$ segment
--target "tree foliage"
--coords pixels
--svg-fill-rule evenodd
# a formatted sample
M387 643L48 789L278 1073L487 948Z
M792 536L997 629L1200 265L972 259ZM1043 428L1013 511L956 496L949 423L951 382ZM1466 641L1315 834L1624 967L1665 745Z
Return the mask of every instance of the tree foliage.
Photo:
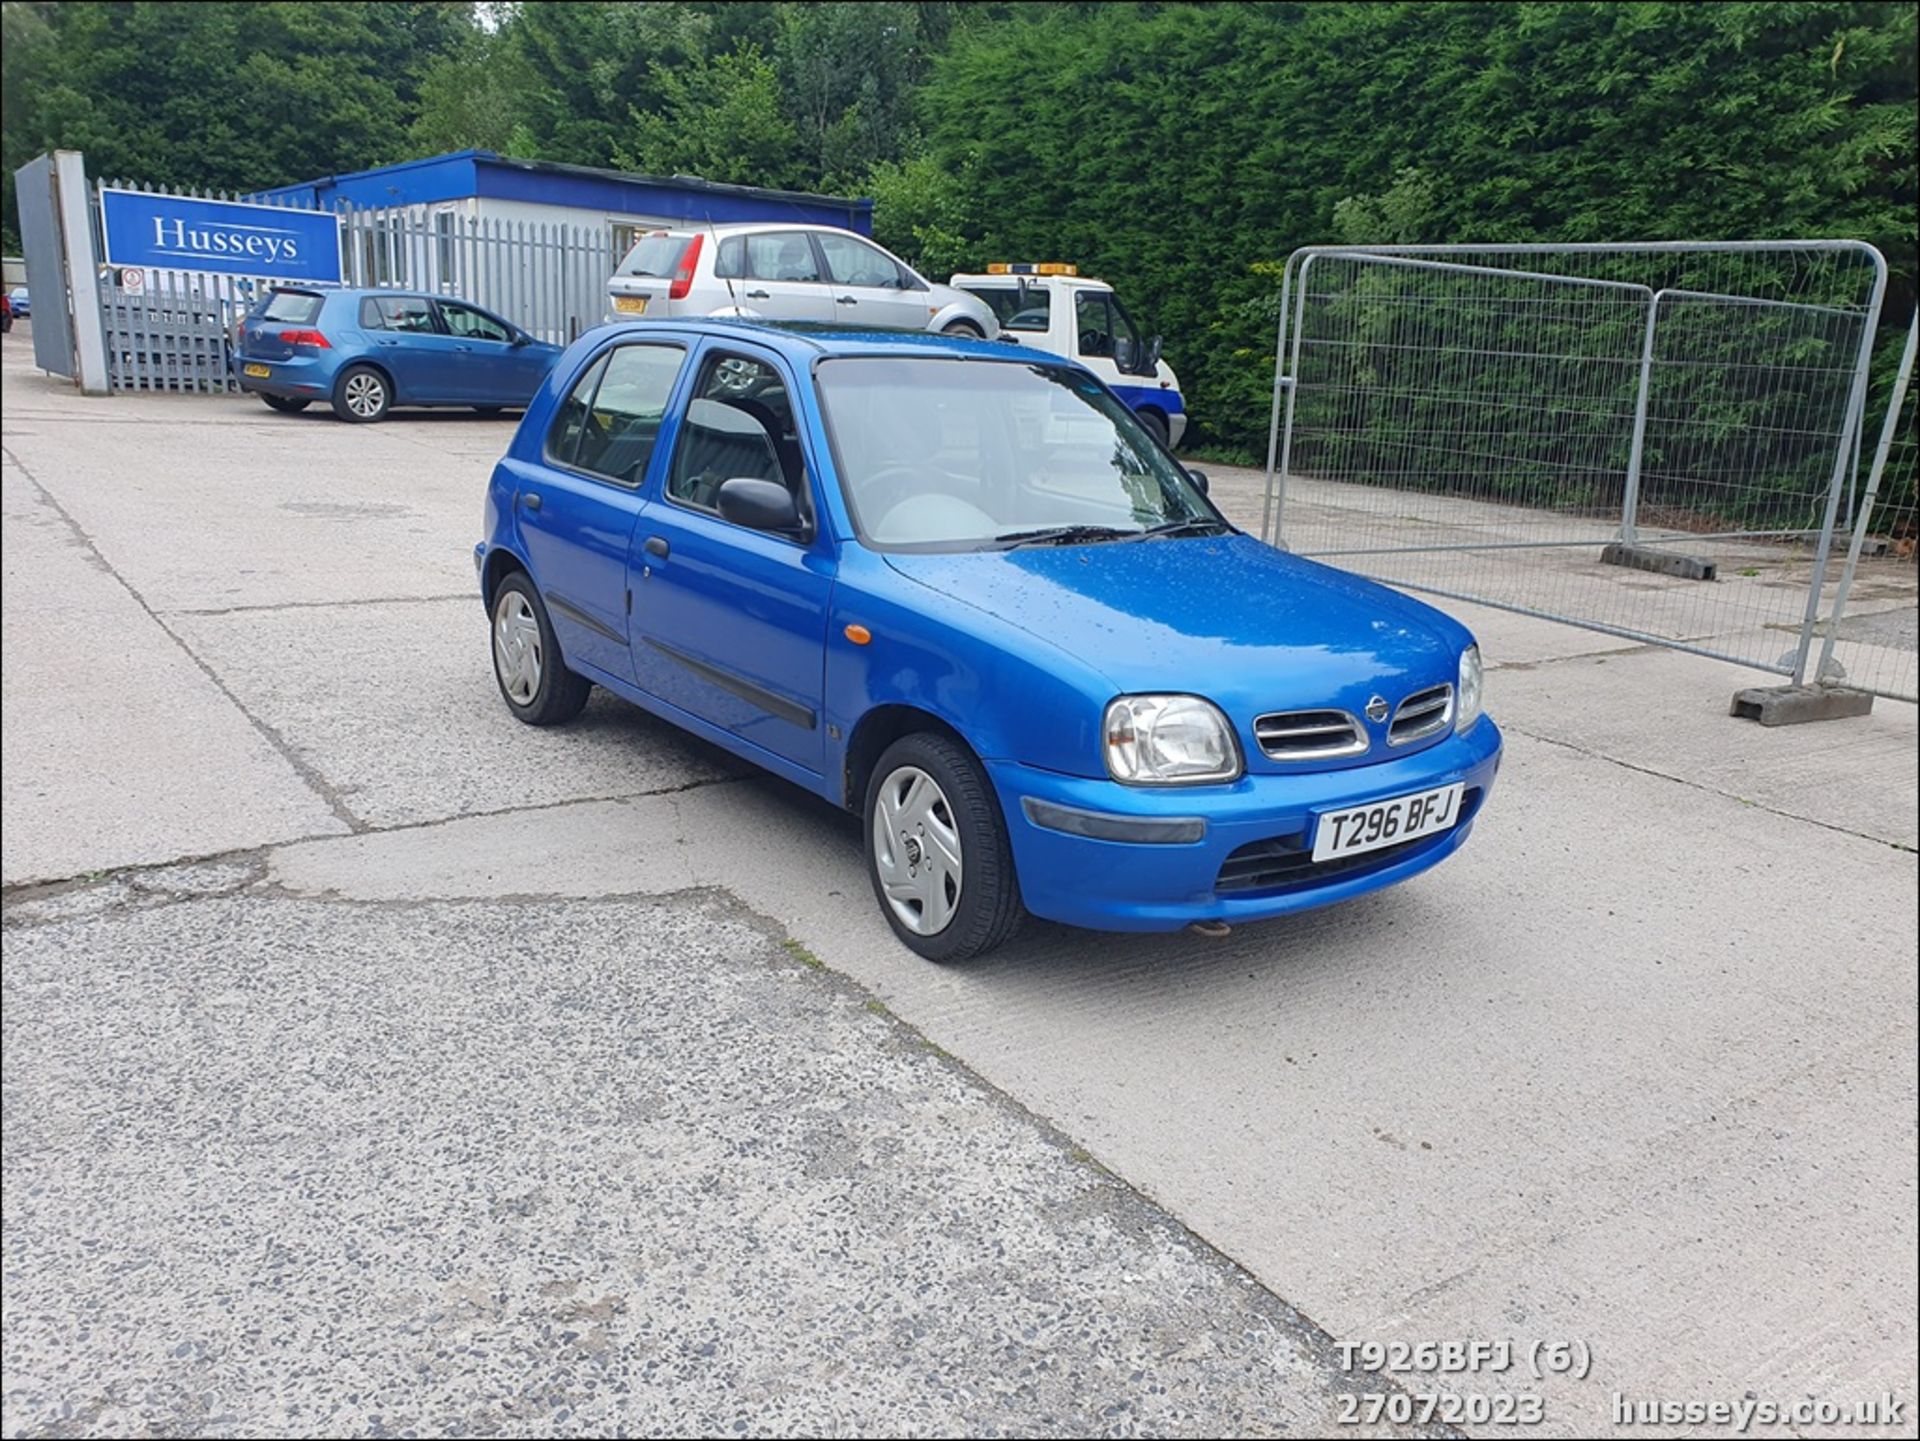
M1916 176L1916 10L1889 0L1809 0L1701 5L1675 0L1218 4L790 3L774 0L692 3L108 3L5 0L3 121L10 221L12 169L43 148L83 148L96 174L186 185L255 188L469 145L532 157L874 196L878 236L936 274L993 259L1070 259L1120 285L1181 367L1201 435L1236 447L1258 443L1265 427L1276 275L1291 249L1322 241L1486 241L1853 236L1881 246L1897 273L1890 313L1913 304Z

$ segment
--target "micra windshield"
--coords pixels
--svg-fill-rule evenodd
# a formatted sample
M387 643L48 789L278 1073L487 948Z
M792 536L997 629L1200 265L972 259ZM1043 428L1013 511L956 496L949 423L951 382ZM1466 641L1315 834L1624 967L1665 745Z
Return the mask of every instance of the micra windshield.
M889 356L828 358L817 365L817 382L846 497L863 541L880 549L981 550L1035 545L1093 544L1224 533L1230 529L1178 464L1154 443L1127 408L1090 377L1070 368L1016 361Z

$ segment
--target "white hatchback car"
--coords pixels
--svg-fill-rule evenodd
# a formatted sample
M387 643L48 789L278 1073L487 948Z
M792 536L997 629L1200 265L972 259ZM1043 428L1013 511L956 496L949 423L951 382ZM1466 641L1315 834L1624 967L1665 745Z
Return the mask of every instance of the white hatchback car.
M731 316L768 320L808 321L873 329L921 330L993 339L1000 329L992 308L976 296L949 286L930 283L890 253L850 231L824 225L738 224L710 228L661 230L642 234L609 281L613 318Z

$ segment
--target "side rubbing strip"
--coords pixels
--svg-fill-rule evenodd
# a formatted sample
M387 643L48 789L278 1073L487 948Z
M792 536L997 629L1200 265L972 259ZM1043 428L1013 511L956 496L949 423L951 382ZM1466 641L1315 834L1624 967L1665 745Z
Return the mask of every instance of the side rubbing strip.
M626 638L599 621L559 595L549 591L544 595L548 605L565 616L610 641L623 646L627 643Z
M813 730L817 725L816 713L735 675L689 656L648 636L645 643L673 661L722 689L774 716L804 729Z

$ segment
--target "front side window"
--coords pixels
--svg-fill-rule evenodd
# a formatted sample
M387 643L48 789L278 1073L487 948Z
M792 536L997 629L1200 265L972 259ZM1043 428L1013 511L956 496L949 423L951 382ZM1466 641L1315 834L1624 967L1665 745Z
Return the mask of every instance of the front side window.
M1153 443L1129 409L1083 372L1044 364L967 361L942 357L848 357L823 360L815 372L842 484L863 540L881 548L972 550L1054 543L1137 540L1164 534L1217 532L1228 528L1181 468Z
M423 298L399 296L381 296L374 301L379 329L407 333L437 333L431 302Z
M440 311L448 332L456 337L509 343L513 337L510 330L498 320L472 307L448 302L440 302Z
M777 370L766 360L722 353L709 358L704 365L679 436L666 490L672 500L699 509L716 511L719 487L727 480L742 477L774 481L790 489L804 515L807 510L804 473L789 394Z
M1113 358L1115 353L1113 332L1107 294L1103 291L1080 290L1075 293L1075 306L1078 335L1078 352L1082 357Z
M832 280L838 284L853 287L900 289L904 287L904 278L900 267L893 259L874 247L849 236L823 233L816 236Z
M747 277L762 280L796 282L817 282L821 279L812 246L805 232L772 232L744 236Z
M548 437L551 458L632 489L644 481L665 412L686 354L680 347L652 344L621 346L591 366L563 403Z

